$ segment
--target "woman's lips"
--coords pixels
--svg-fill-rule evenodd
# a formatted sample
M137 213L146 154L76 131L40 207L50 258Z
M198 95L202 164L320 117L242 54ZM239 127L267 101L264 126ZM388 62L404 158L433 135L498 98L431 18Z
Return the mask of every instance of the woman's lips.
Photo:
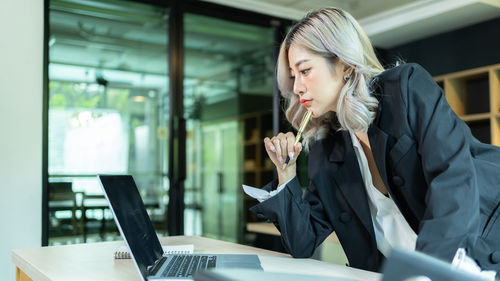
M312 101L311 99L307 100L309 99L300 99L300 103L305 107L307 107L311 105Z

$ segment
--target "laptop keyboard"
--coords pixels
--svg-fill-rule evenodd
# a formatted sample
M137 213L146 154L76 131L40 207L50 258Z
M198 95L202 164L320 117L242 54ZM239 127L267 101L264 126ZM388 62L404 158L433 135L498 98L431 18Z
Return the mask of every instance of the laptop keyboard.
M163 273L162 272L161 277L188 277L192 276L194 272L198 270L211 268L215 267L216 263L216 256L208 255L175 255L171 256L167 266Z

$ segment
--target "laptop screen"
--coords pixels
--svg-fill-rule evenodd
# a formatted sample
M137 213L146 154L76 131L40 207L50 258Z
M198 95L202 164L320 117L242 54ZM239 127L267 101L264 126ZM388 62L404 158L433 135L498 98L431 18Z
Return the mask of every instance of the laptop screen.
M162 248L146 210L134 180L131 175L100 175L98 176L109 204L112 210L116 223L132 254L134 260L145 281L147 273L147 267L154 264L154 262L162 257L163 252Z

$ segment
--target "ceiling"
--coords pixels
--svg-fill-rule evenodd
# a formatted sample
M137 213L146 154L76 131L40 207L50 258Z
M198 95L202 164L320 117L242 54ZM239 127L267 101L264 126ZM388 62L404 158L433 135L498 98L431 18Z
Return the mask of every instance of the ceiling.
M296 0L203 0L205 1L270 15L295 20L300 19L306 12L324 7L337 7L345 10L352 14L361 24L376 47L383 48L390 48L416 40L495 18L500 17L500 0L310 0L306 1Z

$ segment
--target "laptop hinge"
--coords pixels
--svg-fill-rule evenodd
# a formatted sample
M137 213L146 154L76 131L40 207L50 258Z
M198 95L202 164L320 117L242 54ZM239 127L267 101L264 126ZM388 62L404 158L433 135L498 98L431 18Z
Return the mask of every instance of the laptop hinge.
M153 265L151 265L147 267L148 275L155 275L162 266L164 262L165 262L167 258L165 257L161 257L161 258L156 260Z

